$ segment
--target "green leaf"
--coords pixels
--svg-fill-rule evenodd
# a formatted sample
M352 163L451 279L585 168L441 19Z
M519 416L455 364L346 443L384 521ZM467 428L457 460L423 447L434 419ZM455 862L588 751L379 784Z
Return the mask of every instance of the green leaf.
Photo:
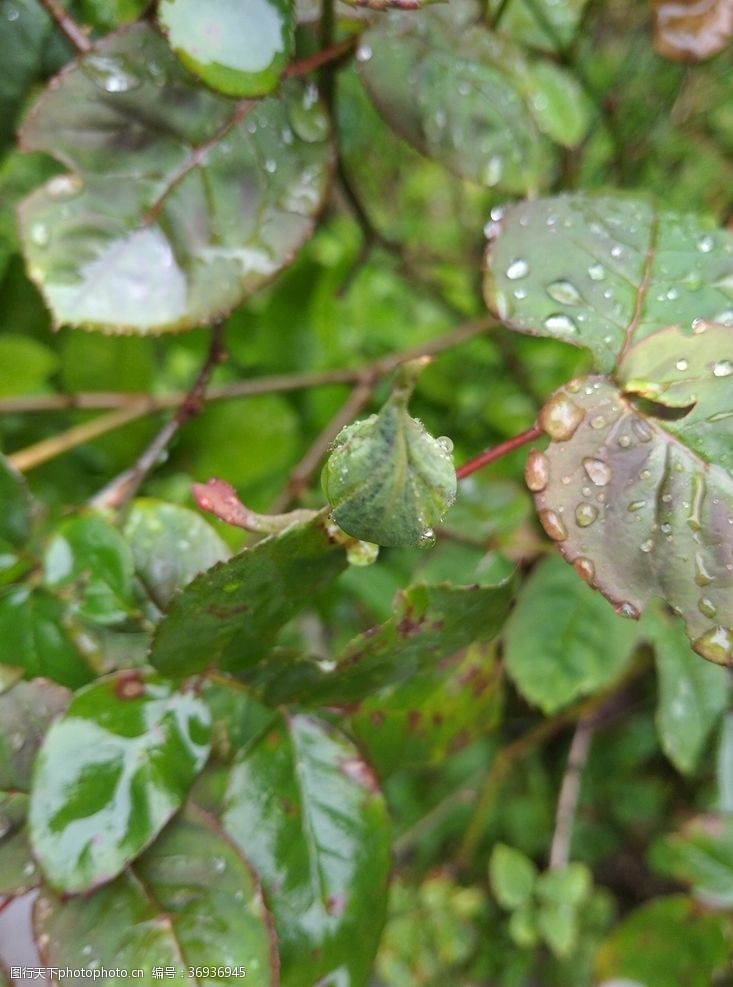
M592 887L592 874L586 865L578 862L572 862L561 868L553 868L545 872L538 878L536 890L538 898L549 904L558 906L562 905L579 906L589 897Z
M647 635L654 646L658 680L658 699L656 717L657 729L664 752L677 769L688 774L694 771L710 735L728 704L729 682L728 673L723 669L697 660L680 625L653 611L648 611L644 622Z
M306 523L291 526L280 534L266 539L199 575L181 592L173 597L168 614L158 625L150 656L151 663L166 675L183 677L217 663L225 670L241 670L253 666L271 650L281 626L312 601L314 595L329 586L347 565L344 549L329 532L323 515L319 514Z
M35 340L18 334L4 333L0 340L0 396L7 397L42 391L49 377L56 371L58 360L56 354L48 347Z
M648 201L623 196L578 194L525 202L510 208L489 228L490 240L485 287L487 303L510 328L533 335L550 336L592 351L595 369L608 373L624 350L668 326L680 326L687 336L699 319L733 324L733 283L730 272L733 249L733 233L713 230L709 222L696 216L656 210Z
M11 792L0 792L0 896L7 896L11 897L24 894L39 884L40 876L32 855L26 827L26 820L28 808L28 797L25 793Z
M21 547L28 538L30 531L32 503L24 478L9 463L4 457L0 454L0 501L2 508L0 515L0 537L15 546Z
M0 597L0 657L4 663L23 667L27 678L46 677L62 685L75 688L88 682L92 675L91 669L76 644L66 623L67 608L59 599L42 589L36 589L26 584L8 587Z
M733 817L727 814L715 815L696 816L685 824L679 832L666 837L662 846L653 848L652 861L661 872L677 880L691 885L693 894L707 906L728 910L733 904Z
M507 623L505 631L505 658L507 671L523 695L546 713L553 713L579 696L591 694L609 684L621 673L640 634L634 625L617 620L600 596L582 584L574 573L557 558L549 558L540 563L522 587L516 607Z
M568 45L575 35L588 0L511 0L504 8L498 27L500 31L521 42L554 52L558 47ZM502 0L489 0L488 6L490 22L502 6Z
M35 0L14 0L5 3L3 13L0 19L0 50L3 54L4 69L0 78L0 147L12 138L18 114L31 88L43 75L43 55L50 35L53 29L49 18L40 3Z
M721 467L707 464L668 431L666 419L651 418L634 406L607 378L589 377L571 382L552 396L540 414L540 422L554 440L545 453L532 452L528 463L527 477L543 527L581 576L598 589L626 616L637 617L652 598L662 597L683 617L693 648L706 659L723 664L733 661L733 525L733 477Z
M176 978L207 987L242 984L243 978L259 987L277 987L277 964L272 927L255 874L242 854L223 833L213 818L191 805L165 831L137 862L114 882L90 895L63 899L44 887L33 911L36 936L46 965L77 968L101 967L129 970L143 968L145 984L157 982L153 967L175 967ZM209 968L192 977L188 976L190 967ZM216 967L229 967L232 972L219 975Z
M80 617L93 623L103 625L118 623L126 619L135 610L132 590L133 560L130 548L118 530L100 516L91 513L63 521L56 529L44 550L44 583L51 589L76 588L80 597L74 608Z
M140 498L133 503L127 516L123 531L132 552L136 574L161 607L165 608L175 592L191 582L198 573L226 559L230 555L227 547L215 531L198 513L179 506L148 498Z
M429 435L421 423L409 415L407 407L422 360L402 366L389 399L378 414L344 427L334 441L331 453L323 471L322 484L335 521L343 530L354 537L384 546L406 546L432 544L434 540L433 526L438 525L456 498L457 482L451 454L452 442L445 438L436 439Z
M381 690L363 699L349 720L349 729L381 777L410 765L423 764L441 764L447 757L496 728L501 719L503 691L500 667L492 646L469 646L464 654L449 656L398 684Z
M726 916L702 912L691 899L680 894L655 899L630 913L600 946L596 962L599 979L625 978L655 987L708 987L729 962L729 951L725 932Z
M208 757L211 733L209 708L191 692L176 692L168 682L136 672L121 672L93 684L77 693L63 718L50 728L35 764L29 821L34 852L52 886L66 892L81 892L112 879L153 840L182 803L185 794Z
M554 155L544 133L576 144L588 124L585 99L572 75L529 58L511 42L490 32L478 21L479 7L471 2L455 2L449 10L439 8L382 17L378 25L365 33L357 54L361 77L371 98L392 127L406 140L462 177L490 186L500 186L509 192L527 192L545 185L552 174ZM558 89L563 90L562 108L558 102Z
M341 977L345 983L363 984L370 969L385 916L389 862L389 829L384 803L371 772L353 745L335 729L309 716L281 714L273 727L242 749L234 764L225 801L224 827L249 858L260 876L277 929L283 987L298 987Z
M326 668L316 664L298 669L303 678L293 676L291 661L275 657L271 668L263 667L262 679L266 685L265 697L271 703L293 701L332 705L347 705L388 686L405 682L423 672L438 669L441 663L472 643L492 640L498 633L508 613L514 594L514 581L509 580L496 586L458 586L444 585L407 587L395 600L392 617L382 625L371 628L348 643Z
M579 929L578 913L575 907L564 904L553 903L549 905L544 904L539 907L537 914L537 927L543 939L547 944L554 955L558 957L566 957L571 955L577 945Z
M0 695L0 790L15 790L28 793L31 786L31 773L38 750L50 725L67 707L71 697L67 689L42 679L37 679L29 682L19 681Z
M136 20L143 15L147 6L147 0L78 0L82 11L84 22L93 24L99 31L107 33L122 25Z
M102 39L47 90L27 117L19 135L25 149L47 151L71 168L25 199L19 212L27 269L51 308L55 323L107 330L146 333L190 328L218 319L282 268L309 234L326 188L331 154L327 122L311 88L291 79L277 96L257 103L236 103L206 90L180 66L161 37L142 23Z
M533 862L523 853L517 849L498 842L493 848L489 863L489 876L492 892L501 906L508 910L515 910L529 901L533 893L537 877L537 869Z
M184 65L214 89L231 96L262 96L275 88L292 52L294 44L294 12L289 0L210 0L205 5L193 0L162 0L157 16L171 46Z
M517 945L525 949L535 946L539 938L538 916L536 907L530 900L521 905L511 914L508 927L511 938Z

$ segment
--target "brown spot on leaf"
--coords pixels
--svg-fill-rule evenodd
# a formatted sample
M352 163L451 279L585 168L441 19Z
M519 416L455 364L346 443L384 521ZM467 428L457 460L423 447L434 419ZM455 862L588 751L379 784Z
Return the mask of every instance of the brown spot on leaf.
M115 687L115 692L118 698L124 700L128 700L138 698L144 694L145 688L140 672L136 671L123 672L119 675Z
M366 763L358 758L349 758L341 762L341 769L347 777L356 782L369 791L376 794L379 790L378 785L375 775Z

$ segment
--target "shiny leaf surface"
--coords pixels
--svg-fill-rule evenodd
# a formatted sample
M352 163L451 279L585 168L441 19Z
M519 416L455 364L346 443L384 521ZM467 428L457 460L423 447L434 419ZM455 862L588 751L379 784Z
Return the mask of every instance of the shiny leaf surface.
M15 896L24 894L39 883L40 875L32 855L26 827L26 820L28 808L28 795L16 792L0 793L0 896Z
M230 96L261 96L275 88L293 48L293 8L289 0L210 0L205 5L195 0L162 0L157 16L171 46L183 64L213 88Z
M243 979L257 987L275 987L279 983L272 927L256 877L246 860L209 815L191 806L184 811L128 871L93 895L63 899L45 887L35 905L35 928L41 955L47 965L77 968L94 966L127 970L143 968L146 983L156 982L155 967L174 967L176 979L202 987L242 984ZM122 984L122 978L112 977L107 983Z
M72 695L64 688L44 679L35 679L29 682L20 681L0 695L0 790L29 791L31 786L31 774L35 758L49 725L64 712Z
M554 439L545 453L531 453L527 473L542 524L563 555L586 581L601 590L624 616L637 617L651 598L662 597L683 617L693 648L705 658L725 665L733 660L733 477L723 469L703 462L667 430L667 422L640 413L607 378L589 377L571 382L555 393L539 417Z
M21 475L12 467L4 457L0 454L0 503L3 509L0 513L0 538L16 546L21 546L28 537L30 531L31 513L31 499L24 480Z
M284 266L309 234L327 184L330 156L327 121L311 89L294 80L287 83L278 96L258 103L235 103L200 87L171 54L164 40L145 24L138 24L107 37L63 72L26 117L20 136L24 148L48 152L66 165L71 173L56 177L23 201L20 218L24 251L30 275L42 291L56 323L107 330L146 333L188 328L209 322L227 312Z
M597 369L608 373L628 347L669 326L678 325L687 336L699 319L733 325L733 233L715 229L701 217L655 210L649 201L621 196L577 194L526 202L512 207L490 225L485 292L488 305L513 329L533 335L547 336L590 349Z
M134 502L127 516L123 532L132 552L136 574L161 608L165 608L176 590L182 589L200 572L228 558L230 551L215 531L198 513L176 505L148 498L140 498Z
M211 734L210 714L205 704L190 692L177 692L165 681L136 672L122 672L93 684L76 694L64 717L49 729L35 765L30 813L31 834L34 851L50 884L64 892L86 891L114 877L154 839L181 804L190 785L208 757Z
M389 833L385 807L374 778L355 747L335 729L306 715L282 715L271 729L244 747L234 764L225 801L224 826L259 873L276 925L284 987L333 981L345 985L363 985L370 968L384 919L389 865Z
M240 670L251 666L268 654L281 627L312 600L314 594L330 585L347 565L344 549L329 533L323 515L318 515L307 523L293 526L201 574L172 599L168 614L158 626L149 661L163 673L173 676L184 676L218 663L224 670Z
M511 42L489 31L478 21L478 5L461 0L447 9L439 8L385 17L363 36L357 55L361 76L369 94L390 125L406 140L462 177L489 186L498 186L512 192L527 192L545 184L553 162L552 145L543 135L561 136L563 143L575 144L582 137L588 122L586 102L573 77L529 58ZM565 114L578 121L570 127L561 123ZM565 95L559 104L555 97L560 87ZM550 99L543 94L549 86Z

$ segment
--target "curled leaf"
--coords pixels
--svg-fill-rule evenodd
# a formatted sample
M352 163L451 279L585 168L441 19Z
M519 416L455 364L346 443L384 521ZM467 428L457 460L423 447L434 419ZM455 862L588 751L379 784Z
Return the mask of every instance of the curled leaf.
M418 420L409 416L408 405L417 370L414 364L406 364L389 398L379 413L345 427L336 438L322 476L323 487L337 525L354 537L386 546L410 546L431 544L434 537L433 527L441 521L455 499L457 484L451 453L453 445L448 438L433 438Z

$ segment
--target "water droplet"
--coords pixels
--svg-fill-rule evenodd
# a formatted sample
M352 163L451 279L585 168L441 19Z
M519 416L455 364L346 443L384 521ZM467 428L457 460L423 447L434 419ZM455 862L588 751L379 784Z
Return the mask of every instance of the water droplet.
M559 513L553 510L541 510L538 515L540 521L547 535L554 541L564 541L567 537L567 530L563 521Z
M519 279L525 277L529 272L529 266L526 260L522 259L517 259L512 262L507 269L506 274L507 278L511 280Z
M226 863L224 859L220 857L215 857L213 860L213 868L217 874L222 874L226 869Z
M492 187L498 184L501 180L503 174L504 166L502 158L497 155L492 155L489 159L482 173L482 180L487 187Z
M640 612L634 605L629 602L623 602L615 606L615 612L620 616L631 619L638 620L640 616Z
M580 556L574 560L573 565L574 569L583 580L590 583L595 579L595 568L594 563L590 559Z
M590 421L590 425L593 429L598 430L605 428L607 426L607 422L604 416L598 415L593 417Z
M544 323L544 327L549 331L554 332L577 333L577 327L574 321L568 316L564 314L556 313L545 318Z
M717 608L713 602L707 597L701 597L698 601L698 609L703 615L713 619L717 616Z
M124 93L135 89L141 85L141 80L133 73L125 69L119 60L111 57L96 55L88 55L83 61L81 66L82 70L98 87L111 94Z
M679 371L686 371L689 366L687 359L680 359L676 361L675 367Z
M647 505L647 501L644 499L640 499L629 503L627 510L632 513L635 513L641 510Z
M32 223L29 234L31 242L38 247L44 247L48 245L50 238L50 233L46 224L41 222Z
M544 490L549 482L550 472L550 467L549 460L546 454L538 450L532 450L529 454L525 467L525 480L528 488L534 492L540 492Z
M18 9L11 5L8 5L6 12L6 17L8 21L13 22L17 20L19 16L19 12Z
M65 199L70 198L78 194L81 190L83 186L82 179L76 175L59 175L54 177L47 183L46 188L47 193L54 199Z
M593 524L598 516L598 510L593 504L584 501L577 505L575 512L575 519L578 526L584 528Z
M651 552L654 547L654 543L653 539L649 538L642 542L640 546L641 552L647 554Z
M692 478L692 492L691 497L690 512L687 518L687 526L694 532L700 531L702 527L702 508L707 491L704 480L701 476L697 475Z
M725 360L716 361L712 368L713 376L720 378L730 376L733 372L733 362L730 360L725 359Z
M707 660L721 664L729 664L733 657L733 633L731 629L720 626L716 626L707 631L693 643L693 648Z
M277 168L277 162L273 159L267 159L264 166L266 171L270 174L276 173Z
M708 253L712 251L714 247L714 240L712 236L708 235L703 235L697 242L697 246L698 250L704 253Z
M616 259L623 257L624 251L622 246L617 244L612 247L610 252L612 257Z
M441 436L436 439L438 445L445 454L449 455L452 453L454 448L454 444L451 438L447 436Z
M561 391L551 397L542 408L538 420L540 426L554 441L565 441L571 438L584 418L584 412L575 402Z
M358 61L363 63L369 61L373 55L373 50L368 44L360 44L356 53L356 57Z
M612 476L610 467L602 460L590 457L583 458L583 466L586 473L590 480L597 486L606 486L610 481Z
M92 952L92 948L91 944L85 944L81 950L81 954L85 957L90 956Z
M627 435L621 435L618 439L618 444L623 448L628 448L631 444L631 438Z
M592 281L601 281L605 279L606 274L605 269L601 263L592 264L588 269L588 274Z
M10 735L9 740L11 750L17 753L22 749L25 743L25 737L23 733L17 732Z
M642 480L647 480L651 478L651 472L647 469L642 469L639 474L639 478Z
M582 302L582 298L577 288L570 282L566 280L561 280L551 283L547 288L547 294L554 300L562 304L571 305L580 305Z
M694 563L695 568L694 581L698 586L703 587L713 582L715 577L708 570L705 559L701 553L696 553Z
M27 877L31 876L35 873L36 869L35 865L33 861L28 861L23 868L23 875Z
M434 530L431 528L427 528L419 535L419 546L425 548L432 547L436 542L436 538Z
M680 294L676 288L672 287L666 292L664 297L668 300L672 301L677 299Z
M639 418L633 418L631 422L631 427L636 436L643 442L651 441L653 434L651 429L646 422Z

